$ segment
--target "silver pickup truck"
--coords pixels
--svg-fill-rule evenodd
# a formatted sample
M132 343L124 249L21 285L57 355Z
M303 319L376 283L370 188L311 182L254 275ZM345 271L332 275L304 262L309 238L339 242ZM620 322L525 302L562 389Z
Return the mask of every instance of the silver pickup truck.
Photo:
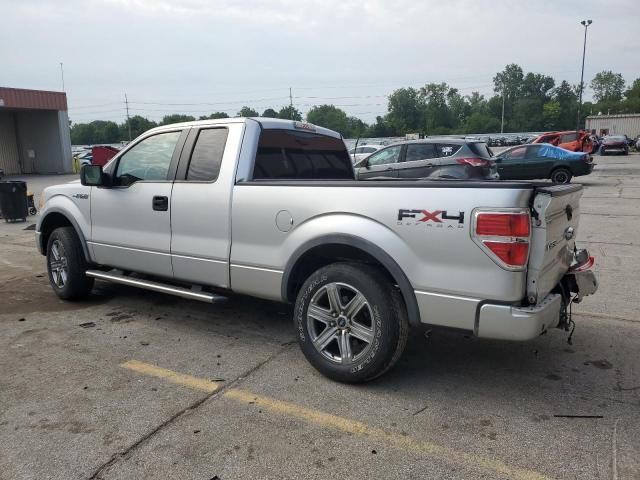
M372 380L392 367L404 349L410 327L426 325L448 327L488 339L529 340L554 327L569 328L568 304L596 291L597 285L588 253L575 247L581 185L557 186L498 181L414 180L355 181L350 159L340 134L309 124L284 120L243 118L183 123L155 128L140 136L105 166L83 166L81 181L47 188L35 233L39 251L46 256L50 283L60 298L71 300L89 296L95 278L215 303L231 292L294 304L295 332L305 357L323 374L343 382Z

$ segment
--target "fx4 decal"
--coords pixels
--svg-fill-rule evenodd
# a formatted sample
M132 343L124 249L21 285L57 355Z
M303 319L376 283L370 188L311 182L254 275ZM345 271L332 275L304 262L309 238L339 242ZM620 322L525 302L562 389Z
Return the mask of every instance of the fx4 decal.
M417 225L436 226L442 228L446 226L447 228L464 227L464 212L460 212L456 215L451 215L445 210L436 210L432 211L413 209L399 209L397 218L398 222L398 225Z

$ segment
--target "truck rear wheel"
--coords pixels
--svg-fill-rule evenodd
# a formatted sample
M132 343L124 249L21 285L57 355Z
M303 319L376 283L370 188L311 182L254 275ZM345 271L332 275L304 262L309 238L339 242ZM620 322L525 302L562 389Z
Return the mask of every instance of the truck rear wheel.
M49 281L56 294L61 298L67 300L74 300L86 298L90 293L94 284L94 279L86 276L87 265L81 243L73 227L59 227L52 232L47 243L47 266Z
M405 307L401 295L381 271L369 265L346 263L335 263L319 269L308 278L300 290L296 301L294 320L296 331L301 348L308 361L324 375L334 380L347 383L355 383L369 381L383 374L393 366L400 357L406 345L409 326Z

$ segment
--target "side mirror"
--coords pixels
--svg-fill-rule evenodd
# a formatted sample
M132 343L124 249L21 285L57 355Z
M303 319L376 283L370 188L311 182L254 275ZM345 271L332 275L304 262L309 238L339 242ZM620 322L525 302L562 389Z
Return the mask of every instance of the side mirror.
M80 176L81 184L85 186L102 186L105 184L103 176L103 170L102 166L98 165L85 165L81 167Z

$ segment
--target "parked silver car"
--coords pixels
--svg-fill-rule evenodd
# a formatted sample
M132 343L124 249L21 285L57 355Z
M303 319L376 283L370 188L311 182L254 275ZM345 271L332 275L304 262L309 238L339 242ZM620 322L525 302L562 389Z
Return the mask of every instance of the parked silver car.
M498 179L497 170L490 151L484 142L449 138L443 139L434 138L421 140L401 142L386 147L372 154L355 165L357 178L361 180L380 178L437 178L460 179Z

